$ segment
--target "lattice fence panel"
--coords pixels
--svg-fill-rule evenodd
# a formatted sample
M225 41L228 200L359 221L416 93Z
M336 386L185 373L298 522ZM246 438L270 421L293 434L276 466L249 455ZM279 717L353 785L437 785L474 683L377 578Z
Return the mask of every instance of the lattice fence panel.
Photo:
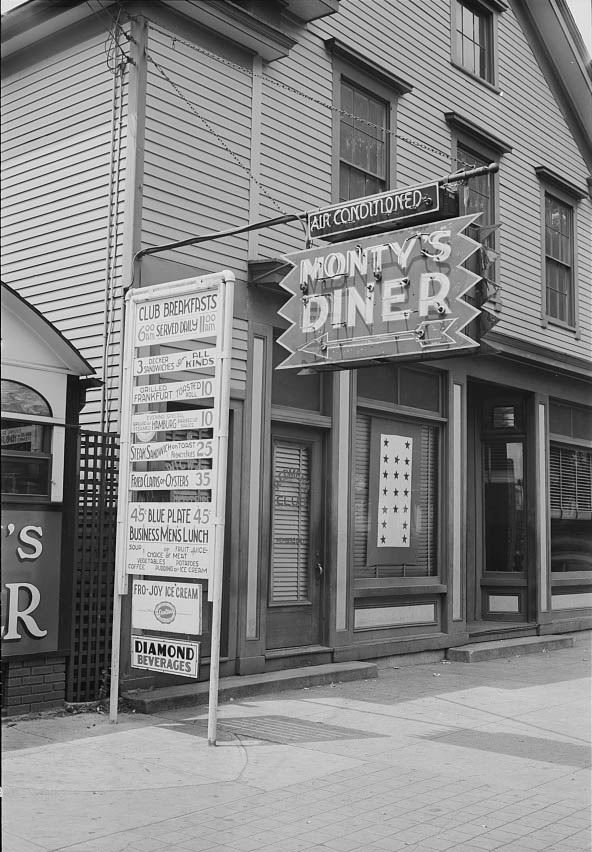
M106 686L106 675L110 667L113 589L115 554L119 436L112 433L96 433L81 430L79 440L79 490L76 511L76 554L74 570L71 656L68 681L68 700L74 702L94 701L100 698Z

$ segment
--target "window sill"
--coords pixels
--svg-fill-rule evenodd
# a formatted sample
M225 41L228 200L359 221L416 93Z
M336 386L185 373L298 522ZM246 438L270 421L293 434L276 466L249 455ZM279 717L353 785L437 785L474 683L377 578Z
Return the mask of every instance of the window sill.
M542 320L542 326L547 327L552 326L571 333L575 336L578 336L579 331L576 325L570 324L568 323L547 315L545 315Z
M501 89L492 83L470 71L456 61L451 59L451 65L458 70L473 80L481 84L496 94L501 94Z

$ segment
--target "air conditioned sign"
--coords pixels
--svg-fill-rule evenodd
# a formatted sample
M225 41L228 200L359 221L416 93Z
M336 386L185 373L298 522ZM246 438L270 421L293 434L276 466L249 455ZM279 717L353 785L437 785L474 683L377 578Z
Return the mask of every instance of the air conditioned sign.
M376 225L389 224L423 214L437 212L439 208L439 191L437 182L424 185L365 197L324 208L307 214L307 221L310 237L315 238L331 237Z
M480 277L460 266L480 245L461 232L478 217L470 215L299 252L285 256L294 267L281 283L291 296L279 313L290 322L290 327L278 340L290 353L280 368L330 368L351 366L376 359L396 360L402 357L442 357L444 353L476 347L477 343L462 332L480 312L462 298Z

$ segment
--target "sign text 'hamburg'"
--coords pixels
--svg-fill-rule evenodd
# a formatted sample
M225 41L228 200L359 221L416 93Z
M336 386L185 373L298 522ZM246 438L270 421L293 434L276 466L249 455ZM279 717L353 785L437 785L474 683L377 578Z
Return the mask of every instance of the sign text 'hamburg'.
M460 217L293 253L285 257L294 267L280 284L292 295L279 313L292 324L278 341L291 353L279 368L319 368L347 366L374 359L395 359L405 356L440 357L446 352L472 348L478 344L462 332L480 312L462 298L480 278L463 267L462 263L477 250L479 244L461 232L476 219L478 214Z

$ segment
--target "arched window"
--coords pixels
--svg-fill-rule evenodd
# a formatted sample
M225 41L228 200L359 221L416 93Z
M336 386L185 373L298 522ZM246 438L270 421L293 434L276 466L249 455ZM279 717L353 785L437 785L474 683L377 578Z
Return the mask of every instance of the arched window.
M3 379L1 382L1 406L2 412L19 413L35 416L51 417L52 413L50 405L44 397L32 388L19 382Z
M48 500L50 496L51 478L51 444L52 426L33 422L34 417L52 417L52 410L46 399L34 389L19 382L2 379L1 384L1 444L2 466L1 487L3 498L22 500ZM17 418L9 415L23 415Z

